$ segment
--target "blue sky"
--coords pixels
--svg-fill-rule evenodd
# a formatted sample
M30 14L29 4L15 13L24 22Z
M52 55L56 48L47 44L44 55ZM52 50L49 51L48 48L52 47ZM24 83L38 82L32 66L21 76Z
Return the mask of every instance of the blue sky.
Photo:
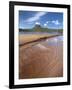
M63 13L59 12L46 12L32 11L19 11L19 28L26 29L32 28L36 25L34 24L38 24L42 26L43 27L53 29L62 29L63 27Z

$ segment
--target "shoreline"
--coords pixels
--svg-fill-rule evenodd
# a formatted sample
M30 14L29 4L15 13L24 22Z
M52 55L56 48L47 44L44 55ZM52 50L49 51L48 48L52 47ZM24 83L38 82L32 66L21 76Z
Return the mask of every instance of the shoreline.
M20 44L19 45L20 47L24 45L29 44L35 42L42 41L46 39L47 39L55 37L60 36L62 35L51 35L49 36L45 36L39 37L36 39L33 38L32 40L28 41L23 43L23 42ZM25 37L25 36L24 35L24 37Z

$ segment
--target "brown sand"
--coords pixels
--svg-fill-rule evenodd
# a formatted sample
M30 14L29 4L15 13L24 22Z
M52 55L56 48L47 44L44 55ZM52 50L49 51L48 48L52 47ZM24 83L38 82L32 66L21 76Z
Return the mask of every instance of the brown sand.
M21 47L20 47L19 51L20 49L19 56L20 54L19 59L20 57L19 64L19 79L35 78L39 78L52 77L62 77L63 75L63 45L59 42L57 46L49 46L43 43L39 42L38 43L38 44L34 43L33 42L33 47L31 43L31 45L29 45L29 48L25 48L25 46ZM47 48L41 48L39 45L39 44L42 45L46 47Z
M19 35L19 38L20 44L26 43L32 41L36 40L40 38L53 36L58 35L56 34L28 34L26 35Z

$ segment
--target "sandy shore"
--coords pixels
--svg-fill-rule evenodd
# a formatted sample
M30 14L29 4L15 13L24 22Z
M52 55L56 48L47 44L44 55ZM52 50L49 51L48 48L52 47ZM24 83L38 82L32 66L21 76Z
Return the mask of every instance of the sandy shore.
M58 42L57 45L48 45L47 43L43 42L37 42L39 43L34 43L30 45L29 44L29 48L25 48L25 46L20 47L19 50L20 50L19 53L19 77L20 79L33 78L38 78L53 77L62 77L63 75L63 42ZM30 40L32 38L31 36Z
M21 44L29 42L36 40L40 38L49 37L57 35L55 34L30 34L22 35L23 34L19 35L19 43Z

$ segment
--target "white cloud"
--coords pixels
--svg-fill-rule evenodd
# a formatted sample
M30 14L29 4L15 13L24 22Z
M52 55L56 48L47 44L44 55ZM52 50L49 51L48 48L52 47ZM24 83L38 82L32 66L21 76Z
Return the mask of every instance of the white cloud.
M45 22L44 26L46 27L47 25Z
M45 28L48 24L49 22L49 21L46 21L46 23L44 23Z
M52 22L53 23L55 23L54 19Z
M40 22L37 22L34 24L39 25L40 25Z
M60 22L57 20L53 20L52 23L54 23L56 25L60 25Z
M49 22L50 21L45 22L48 24Z
M39 20L39 18L46 14L46 12L38 12L38 13L34 15L34 16L27 19L26 22L31 22Z

